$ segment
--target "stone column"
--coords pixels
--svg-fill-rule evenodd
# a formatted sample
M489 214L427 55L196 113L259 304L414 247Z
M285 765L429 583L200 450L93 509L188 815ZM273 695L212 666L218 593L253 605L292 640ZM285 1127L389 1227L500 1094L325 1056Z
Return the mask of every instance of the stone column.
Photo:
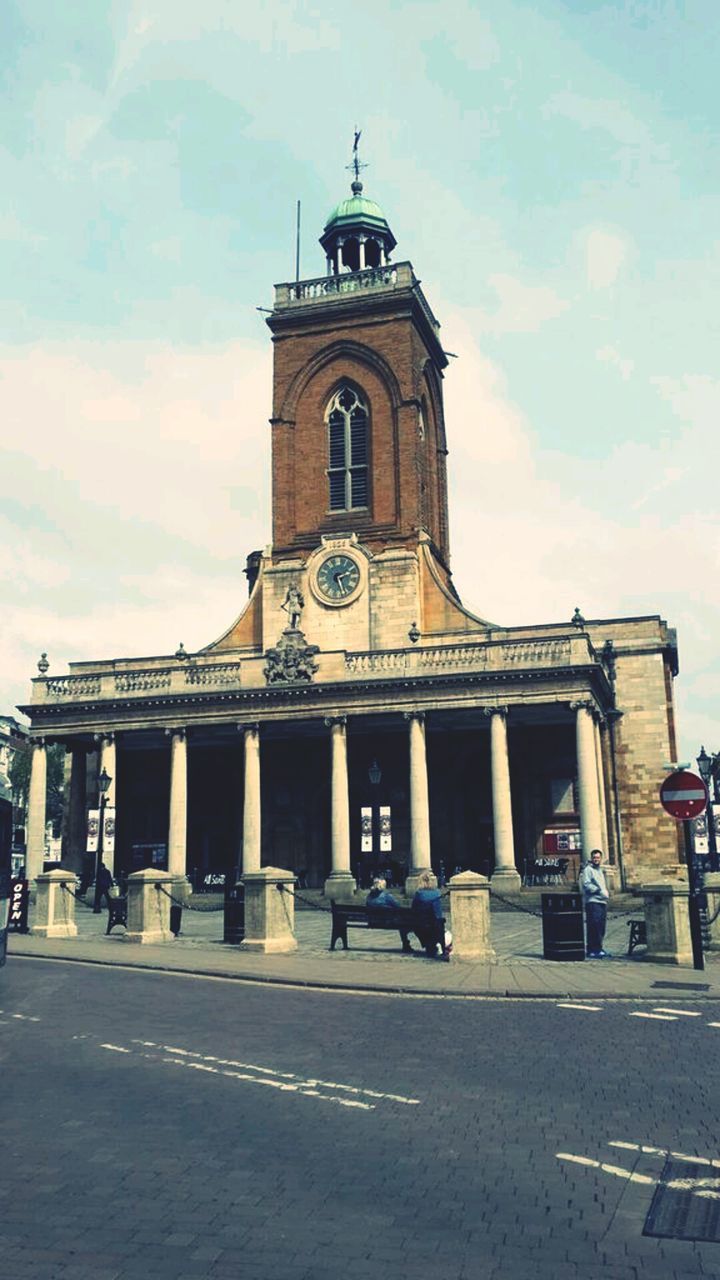
M675 882L643 885L644 910L647 934L646 960L650 962L693 966L692 942L690 931L688 905L689 891L687 883Z
M452 877L448 885L451 910L452 960L491 961L496 957L491 944L490 923L490 883L487 877L468 871Z
M115 732L110 732L95 736L99 746L98 767L98 776L105 770L111 781L106 793L105 804L106 808L116 808L117 763ZM114 851L107 850L103 839L102 861L109 871L114 875Z
M491 757L491 770L495 863L491 881L500 891L518 891L521 886L521 878L516 868L515 860L511 788L508 751L507 724L508 706L485 707L485 714L490 717Z
M601 717L596 714L593 718L594 727L595 749L600 820L601 838L603 842L600 846L607 860L609 856L609 842L606 801L601 738Z
M82 874L87 845L87 814L86 810L87 794L87 752L84 746L71 744L68 749L70 756L70 773L68 794L67 845L63 860L76 874Z
M36 880L36 900L34 922L30 932L34 935L51 938L69 938L77 936L78 931L75 921L75 899L73 895L78 883L77 878L73 873L60 869L38 874Z
M598 789L598 775L595 746L595 732L593 720L594 704L590 701L580 701L569 704L576 713L576 745L582 850L583 861L587 862L593 849L600 848L604 852Z
M324 886L325 895L334 899L349 897L355 892L356 884L351 874L350 861L350 826L347 751L346 715L326 718L325 723L331 731L331 873Z
M28 802L26 869L26 876L29 881L33 880L42 872L45 847L47 771L46 741L44 737L32 738L32 755Z
M128 910L126 931L122 938L122 942L143 944L175 941L170 928L170 914L171 900L167 895L175 892L172 874L149 868L128 875Z
M297 946L294 930L294 906L293 887L296 879L292 872L272 867L265 867L254 873L244 874L242 879L245 889L245 929L243 941L239 945L242 950L264 953L282 953L295 950Z
M359 247L359 270L365 270L365 235L360 235L358 239Z
M186 872L187 842L187 750L186 731L183 727L165 731L171 738L170 791L168 845L168 872L176 880L184 879Z
M259 723L250 723L242 726L244 737L244 791L242 864L243 874L258 872L261 866L261 788Z
M436 886L436 879L432 872L429 803L425 724L425 712L419 711L404 713L409 725L409 780L410 802L410 843L411 865L405 885L405 894L410 897L416 892L421 875L430 874L432 885Z

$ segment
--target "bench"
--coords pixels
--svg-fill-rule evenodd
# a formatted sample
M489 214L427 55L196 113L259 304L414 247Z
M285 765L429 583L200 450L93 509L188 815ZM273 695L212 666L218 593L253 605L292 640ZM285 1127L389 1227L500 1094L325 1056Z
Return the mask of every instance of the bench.
M334 950L338 940L342 941L343 949L348 950L347 935L347 927L398 931L401 937L403 951L408 952L412 950L407 934L414 930L413 914L410 908L394 908L384 907L372 909L365 906L346 905L332 900L332 933L330 951Z
M647 936L646 923L644 919L631 919L628 923L630 931L627 955L630 956L635 948L640 945L647 945Z
M342 941L343 949L348 950L347 935L347 927L396 931L400 934L403 952L409 953L413 951L408 936L411 931L417 935L417 918L411 907L390 908L386 907L372 908L333 902L331 903L332 915L332 935L329 949L333 951L338 940ZM444 947L445 919L437 921L437 945Z
M106 900L108 904L108 921L106 931L106 937L115 925L120 924L127 927L127 896L108 896Z

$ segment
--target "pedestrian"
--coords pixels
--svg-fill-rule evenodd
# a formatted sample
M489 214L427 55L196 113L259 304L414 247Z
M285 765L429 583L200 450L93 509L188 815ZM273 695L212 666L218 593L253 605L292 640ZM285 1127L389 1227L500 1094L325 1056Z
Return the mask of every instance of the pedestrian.
M383 877L377 876L373 879L371 889L366 899L366 906L370 908L397 908L401 905L387 889L387 880Z
M428 958L438 958L449 961L450 956L449 949L445 944L445 924L442 912L441 895L438 889L433 887L431 874L426 872L421 876L412 903L412 909L414 921L414 930ZM438 957L438 946L441 952Z
M600 849L592 849L590 859L580 874L579 883L584 899L587 929L587 959L606 958L610 954L603 949L603 944L606 926L607 906L609 895L605 875L601 867L603 855Z
M381 913L387 911L400 910L400 904L387 889L387 880L381 876L377 876L373 879L371 889L366 899L366 907L371 911L375 910ZM401 939L403 952L411 953L412 949L408 935L410 928L409 920L406 926L402 923L402 916L398 924L398 929Z
M108 897L109 891L113 884L113 875L101 860L97 870L96 880L97 896L97 903L101 905L103 897L105 897L106 903L109 907Z

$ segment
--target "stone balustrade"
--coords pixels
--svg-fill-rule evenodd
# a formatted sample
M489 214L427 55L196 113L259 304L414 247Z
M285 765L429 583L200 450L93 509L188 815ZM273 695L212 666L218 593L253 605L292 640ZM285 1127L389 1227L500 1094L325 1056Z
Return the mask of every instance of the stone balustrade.
M574 635L535 640L507 640L427 645L375 652L356 652L321 655L321 670L316 681L395 678L404 676L427 677L435 674L556 668L560 666L585 665L597 659L585 635ZM141 664L105 665L98 670L58 677L39 677L33 681L33 703L72 704L77 702L185 695L199 692L265 688L264 659L260 654L244 654L242 659L215 661L193 656L181 661Z

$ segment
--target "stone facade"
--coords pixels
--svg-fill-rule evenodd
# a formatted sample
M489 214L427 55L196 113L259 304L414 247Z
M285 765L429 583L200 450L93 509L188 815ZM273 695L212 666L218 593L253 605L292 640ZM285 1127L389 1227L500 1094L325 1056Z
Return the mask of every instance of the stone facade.
M84 808L103 763L111 777L118 826L114 869L166 868L173 875L283 867L337 895L385 865L410 882L425 870L478 873L514 890L538 857L565 854L571 876L593 844L606 848L616 882L636 884L679 860L676 828L658 803L658 789L675 751L672 681L677 669L674 632L657 616L500 627L465 609L450 577L442 377L446 363L435 319L409 263L389 264L384 251L394 242L388 229L381 267L278 286L270 323L275 353L272 420L273 544L253 557L250 599L222 636L197 653L72 664L66 677L40 672L28 707L36 742L31 824L42 822L44 741L63 740L69 748L71 813L66 835L68 864L80 868ZM329 485L331 467L328 406L345 385L368 406L362 437L344 436L343 473L352 476L357 445L368 474L364 506L338 507Z

